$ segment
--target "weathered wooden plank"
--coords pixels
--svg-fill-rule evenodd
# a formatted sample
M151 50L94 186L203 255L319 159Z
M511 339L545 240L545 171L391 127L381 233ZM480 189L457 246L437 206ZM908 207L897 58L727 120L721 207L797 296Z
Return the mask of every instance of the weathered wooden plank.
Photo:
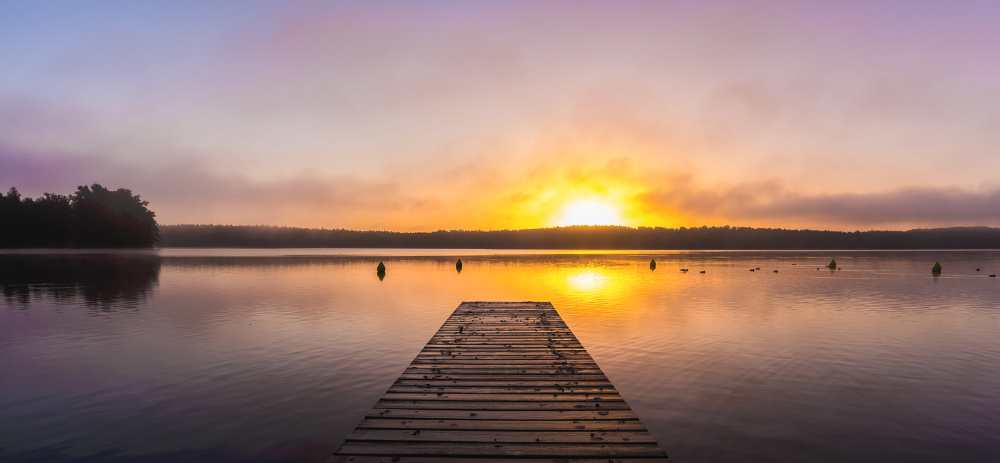
M458 375L430 373L428 374L412 373L403 373L399 379L416 380L424 379L453 380L500 380L506 375L500 374L467 374ZM578 381L609 381L603 374L561 374L557 375L539 374L518 374L515 379L527 381L533 380ZM516 376L508 375L506 376L513 379Z
M559 362L565 361L590 362L594 361L593 357L576 352L553 352L547 349L538 349L531 353L517 353L504 350L499 350L495 352L468 352L456 349L422 352L413 360L421 363L434 360L458 361L465 360L494 360L498 361L509 360L517 360Z
M572 362L555 359L536 360L498 359L455 358L450 361L444 359L414 360L410 366L416 366L433 368L452 367L460 366L464 367L487 366L502 366L508 368L524 365L532 366L586 368L590 369L597 368L596 362L590 361L576 361Z
M548 401L544 402L536 401L510 401L506 402L496 401L424 400L426 401L411 400L399 401L394 400L380 399L373 408L401 409L466 410L538 410L542 409L551 410L621 410L630 409L625 402L611 402L595 401L591 402L577 401Z
M474 321L470 321L467 323L462 323L454 326L439 330L434 336L442 337L445 336L458 336L462 337L473 336L509 336L513 337L520 336L536 336L564 338L574 338L573 332L567 326L549 326L541 327L524 324L510 323L500 323L495 325L483 326Z
M565 351L569 352L578 351L586 351L581 344L538 342L529 342L525 341L517 342L481 340L471 340L473 341L453 342L445 341L427 344L427 348L439 350L452 350L481 351L493 350L500 351L508 350L508 352L516 350L528 349Z
M574 337L573 332L567 327L549 327L541 328L527 325L504 323L489 325L479 322L471 321L468 323L458 323L453 325L445 324L434 336L455 335L476 335L479 333L498 336L535 335L542 333L548 336L565 337Z
M590 432L605 431L643 431L647 429L641 422L634 420L549 420L545 421L507 420L449 420L427 419L400 419L366 418L356 428L379 429L403 429L414 430L419 429L478 430L490 430L513 431L529 429L536 431L586 431Z
M517 401L544 402L565 400L578 401L590 400L603 402L623 401L620 395L604 393L566 392L555 392L543 394L533 392L513 393L457 393L429 392L425 393L395 392L390 391L383 395L382 400L416 400L420 401L433 400L468 401Z
M489 381L461 380L457 379L449 380L419 380L421 379L410 380L398 379L393 386L419 386L434 387L438 386L461 387L494 387L498 386L523 387L544 387L565 388L588 387L606 387L613 388L612 383L607 380L585 381L553 381L550 377L543 380L524 380L518 376L518 380L512 380L496 379Z
M502 350L509 349L509 345L514 343L496 342L490 342L482 337L469 337L470 342L462 344L457 344L451 340L444 340L440 342L430 342L425 345L425 349L431 349L438 350L442 349L449 350ZM570 351L577 351L577 353L585 353L586 351L582 345L566 346L549 345L548 341L543 343L536 343L523 345L519 348L531 350L551 350L556 349ZM478 341L478 344L472 344L471 341Z
M600 461L665 462L669 459L550 303L472 303L462 303L418 354L337 451L330 462L410 461L415 463L435 461L519 461Z
M504 316L491 315L487 316L478 316L454 318L446 321L442 324L442 328L447 329L458 329L459 327L473 329L490 329L509 326L525 329L546 330L568 330L567 326L564 322L560 321L554 316L543 315L533 316Z
M525 368L539 370L548 370L557 369L561 371L567 369L571 369L581 371L588 371L596 373L602 372L595 362L568 362L564 364L560 361L552 361L530 364L519 365L502 364L498 365L489 363L485 364L478 363L466 364L456 360L456 362L442 362L438 365L424 362L412 363L407 367L407 371L412 370L443 369L502 370L511 370L510 373L523 373Z
M590 355L585 355L585 351L578 349L553 349L548 347L515 349L505 347L497 349L479 349L457 348L452 347L425 351L417 355L435 355L451 357L452 356L466 358L471 358L475 357L486 358L493 356L500 357L533 357L537 355L540 358L553 358L569 360L575 358L590 359Z
M461 419L484 420L526 420L530 421L541 420L637 420L638 418L632 410L538 410L524 411L486 410L468 411L470 410L400 409L385 408L387 409L372 409L366 417L373 418L380 417L384 418L425 419Z
M512 456L535 457L593 457L599 454L607 455L611 457L647 457L666 456L663 451L657 444L637 443L612 443L596 442L565 444L511 443L424 442L402 441L376 441L372 442L347 440L338 452L342 454L367 455L431 455L454 456Z
M572 360L574 364L585 363L595 363L593 359L588 356L582 356L576 355L571 357L554 355L540 355L536 356L514 355L463 355L460 353L449 355L419 355L413 362L413 364L424 364L442 362L446 362L452 364L472 364L485 362L502 363L520 362L522 364L559 364L566 365Z
M577 341L565 339L558 339L550 340L537 338L521 337L487 337L467 337L460 340L456 339L433 339L426 345L431 348L442 346L453 349L467 347L473 348L482 347L493 347L491 348L514 346L540 348L575 349L583 350L583 346Z
M485 325L480 322L472 321L465 323L460 323L450 326L446 326L437 332L434 336L459 335L457 336L472 335L509 336L521 336L542 334L547 336L558 337L573 337L574 335L568 327L564 326L548 326L544 327L532 326L527 324L501 323L490 325Z
M386 393L425 393L464 394L570 394L583 395L587 394L618 395L613 388L601 387L568 388L560 387L511 387L507 386L493 387L461 387L399 386L393 385Z
M366 456L362 455L350 456L344 456L334 455L327 463L385 463L390 462L397 463L435 463L450 462L473 463L662 463L671 461L661 458L574 458L570 459L560 458L517 458L495 457L460 457L438 456L431 457L413 456L393 456L391 460L383 456Z
M506 339L530 339L533 343L534 341L554 342L576 342L579 340L573 338L561 336L552 336L552 340L550 341L544 332L515 334L504 334L499 331L494 333L473 333L466 335L465 333L451 334L452 337L443 337L433 338L429 340L430 344L445 342L451 343L454 342L469 342L476 341L480 342L487 341L498 341Z
M569 336L573 335L571 329L564 325L560 325L538 326L539 320L538 318L530 320L525 319L523 323L493 323L480 320L471 320L459 322L446 322L437 333L438 336L443 333L468 332L501 332L501 334L530 332L533 333L543 332L550 333L559 333Z
M434 350L429 350L421 353L436 355L471 357L476 356L489 356L493 355L502 356L528 356L535 354L565 358L569 356L584 354L586 351L581 348L568 347L564 348L541 345L530 346L521 344L523 345L492 345L487 348L479 346L459 346L439 345L431 347Z
M589 359L593 358L584 350L578 349L568 349L564 351L557 349L553 349L546 346L540 348L528 349L523 349L516 351L512 351L507 348L497 349L493 349L494 353L491 354L487 349L468 350L461 347L452 347L443 349L429 350L424 350L417 354L417 358L434 357L470 357L473 355L484 357L511 358L535 358L542 359L549 358L572 359Z
M583 346L578 343L572 343L548 342L540 340L535 343L529 340L513 341L493 341L486 339L474 339L466 341L446 341L434 342L427 344L427 347L432 349L465 348L472 350L477 349L490 349L497 350L501 348L512 348L516 349L527 348L550 348L572 350L570 349L583 350Z
M570 366L562 367L554 367L546 365L533 365L522 368L506 365L449 365L445 366L411 365L406 369L404 373L417 374L443 374L460 375L489 374L514 375L519 374L562 375L566 374L587 375L604 375L599 368L592 368Z
M584 361L580 360L571 362L567 360L549 359L551 360L508 360L504 361L492 360L494 361L469 358L456 358L451 361L444 359L440 361L415 360L411 363L409 368L460 368L464 367L489 368L512 368L518 366L529 366L533 368L566 368L594 370L600 370L595 361Z
M437 352L435 358L419 358L414 360L420 364L425 364L429 361L438 360L450 363L459 363L465 360L482 360L513 361L534 359L540 364L548 363L549 364L555 363L562 364L561 362L565 361L569 364L576 363L596 363L593 359L588 357L568 355L552 354L551 351L539 351L537 356L530 356L516 355L511 352L464 353L457 353L442 355Z
M562 348L546 346L522 346L517 349L513 349L507 346L489 345L477 346L435 345L437 346L428 346L420 353L432 353L436 352L440 354L441 351L456 353L461 352L466 354L487 355L491 352L501 355L528 355L536 353L542 354L565 355L589 355L583 347L566 347Z
M412 442L448 442L491 443L495 442L506 443L541 443L552 444L585 443L656 443L655 438L647 431L561 431L521 430L493 430L489 431L467 430L460 432L453 430L426 429L404 430L369 429L358 428L348 436L347 440L405 441Z
M487 341L500 341L512 339L524 339L532 341L549 342L575 342L578 340L570 335L561 335L539 331L514 333L495 331L497 332L451 333L445 333L429 340L433 343L440 342Z

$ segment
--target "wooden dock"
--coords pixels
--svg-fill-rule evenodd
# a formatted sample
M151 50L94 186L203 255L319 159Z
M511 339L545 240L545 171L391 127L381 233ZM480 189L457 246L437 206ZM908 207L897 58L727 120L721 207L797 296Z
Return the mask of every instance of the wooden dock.
M460 305L338 449L328 463L472 461L495 462L669 462L667 456L549 302L465 302Z

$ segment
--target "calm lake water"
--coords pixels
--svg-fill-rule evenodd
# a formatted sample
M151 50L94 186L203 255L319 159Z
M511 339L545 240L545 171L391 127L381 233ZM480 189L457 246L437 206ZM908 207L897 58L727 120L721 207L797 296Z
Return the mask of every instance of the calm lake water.
M163 249L145 252L0 254L0 460L7 462L325 461L462 300L550 301L675 462L1000 462L1000 279L1000 251L841 252L531 252L468 250L221 250ZM374 274L380 259L389 268L383 281ZM944 274L934 278L929 268L939 260ZM465 266L459 274L453 265L460 256ZM659 267L651 272L647 262L655 256ZM842 270L824 267L834 257Z

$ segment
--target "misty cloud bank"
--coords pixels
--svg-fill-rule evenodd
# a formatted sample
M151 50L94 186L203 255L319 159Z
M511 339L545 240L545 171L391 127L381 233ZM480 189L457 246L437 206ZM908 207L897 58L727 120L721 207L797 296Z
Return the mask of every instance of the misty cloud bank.
M102 182L112 187L127 187L148 199L163 223L193 222L198 223L279 224L294 222L302 213L324 214L335 218L338 214L403 215L410 220L423 214L433 214L455 199L434 191L405 191L393 178L377 182L346 175L328 178L313 174L274 180L251 180L234 173L226 175L214 173L192 161L156 166L139 166L112 162L102 157L81 155L47 155L0 148L0 187L15 186L29 196L66 189L65 184ZM914 228L913 224L929 224L941 226L1000 226L1000 189L965 190L957 188L911 187L882 192L804 195L791 192L776 181L763 182L710 189L698 186L689 175L675 175L663 187L654 188L633 198L645 209L700 219L708 223L751 223L757 226L809 228L796 223L832 224L830 229L838 229L837 224L856 224L842 229L897 229ZM468 224L456 223L449 224L428 224L427 228L474 228ZM355 227L362 229L404 229L387 221L385 226ZM473 197L480 193L473 190L462 194ZM588 170L572 174L587 177ZM297 224L318 227L327 225Z
M807 222L829 224L855 224L855 229L912 228L919 224L939 226L960 225L1000 225L1000 188L978 190L967 190L951 187L906 187L889 191L866 193L841 193L805 195L789 191L774 181L752 184L746 184L715 190L699 188L683 183L677 187L652 191L640 198L651 206L699 217L726 218L734 222L779 223Z
M597 2L515 2L454 4L444 11L431 4L304 3L240 5L205 3L177 8L169 4L143 4L127 9L104 9L68 2L58 9L26 3L16 8L23 19L0 29L0 55L9 57L0 71L0 187L16 186L30 196L91 183L130 188L146 197L164 223L285 224L312 227L409 230L546 226L568 195L616 195L640 225L740 225L848 230L963 225L1000 225L995 172L1000 171L1000 73L993 44L1000 42L1000 5L983 3L955 6L931 3L908 4L903 16L895 4L805 3L792 8L780 3L718 5L701 2L642 2L626 5Z

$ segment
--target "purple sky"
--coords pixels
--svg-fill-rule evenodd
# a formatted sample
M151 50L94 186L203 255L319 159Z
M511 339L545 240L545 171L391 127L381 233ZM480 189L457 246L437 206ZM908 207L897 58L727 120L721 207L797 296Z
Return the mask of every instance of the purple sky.
M262 2L0 1L0 189L14 186L28 196L72 192L81 183L130 188L149 202L161 223L231 223L367 229L418 230L551 226L565 205L582 198L614 206L626 225L697 226L705 224L853 230L1000 224L1000 3L991 1L681 2Z

